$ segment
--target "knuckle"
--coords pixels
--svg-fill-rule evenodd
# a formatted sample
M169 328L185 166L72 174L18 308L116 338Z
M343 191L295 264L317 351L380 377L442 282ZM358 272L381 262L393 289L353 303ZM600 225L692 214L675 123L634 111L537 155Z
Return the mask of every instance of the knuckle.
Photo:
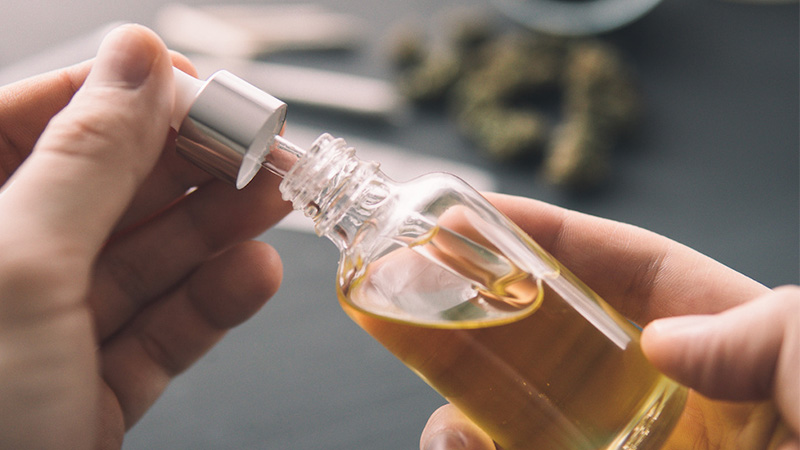
M47 131L48 140L44 141L43 147L49 152L68 157L72 159L77 158L90 161L105 162L113 157L113 152L105 151L98 151L98 149L107 149L116 147L114 140L106 131L106 125L100 123L94 118L92 112L82 112L78 114L72 114L68 117L62 117L52 122Z

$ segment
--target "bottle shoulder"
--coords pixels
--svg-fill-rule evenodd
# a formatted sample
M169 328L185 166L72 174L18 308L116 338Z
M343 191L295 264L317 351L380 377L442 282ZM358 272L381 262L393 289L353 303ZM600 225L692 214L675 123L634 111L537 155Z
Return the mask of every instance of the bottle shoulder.
M423 175L402 184L402 189L396 190L395 201L406 205L406 209L412 209L432 214L440 213L455 204L466 203L484 202L483 197L463 180L452 174L441 172L435 172Z
M358 236L346 252L352 254L379 253L396 244L406 245L445 223L442 218L456 213L460 215L466 210L488 210L488 202L476 191L458 177L445 173L430 173L402 183L396 183L389 181L378 189L386 194L371 212L370 216L364 221L358 232Z

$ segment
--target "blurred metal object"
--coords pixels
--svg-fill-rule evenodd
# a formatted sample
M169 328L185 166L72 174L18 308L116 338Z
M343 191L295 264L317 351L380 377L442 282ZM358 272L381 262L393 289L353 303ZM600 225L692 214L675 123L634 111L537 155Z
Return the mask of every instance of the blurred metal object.
M251 58L272 52L288 50L319 50L352 48L363 42L363 22L350 15L333 12L321 6L310 4L290 5L278 4L228 5L191 6L180 4L168 4L159 10L156 19L156 28L167 44L180 50L225 57Z
M406 101L391 82L379 79L311 68L241 59L192 56L192 61L202 77L207 76L221 69L229 70L241 76L257 87L294 106L299 105L347 114L355 117L373 119L396 125L405 123L409 118L411 111Z
M551 34L569 36L578 36L598 34L612 30L633 22L647 13L662 1L660 0L490 0L499 10L513 20L534 30Z

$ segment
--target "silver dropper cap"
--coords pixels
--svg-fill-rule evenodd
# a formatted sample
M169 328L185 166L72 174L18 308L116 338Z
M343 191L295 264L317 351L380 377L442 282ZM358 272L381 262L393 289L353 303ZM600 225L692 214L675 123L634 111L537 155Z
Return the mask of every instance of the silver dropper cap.
M211 76L198 91L186 117L181 124L178 132L177 149L182 155L203 169L241 189L249 183L261 167L261 163L269 152L273 139L283 128L286 115L286 104L226 71L218 71Z

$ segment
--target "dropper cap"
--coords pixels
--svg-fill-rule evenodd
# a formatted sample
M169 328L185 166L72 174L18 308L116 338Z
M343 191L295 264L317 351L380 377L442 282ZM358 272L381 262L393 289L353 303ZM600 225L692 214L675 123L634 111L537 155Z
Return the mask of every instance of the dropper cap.
M205 81L198 80L174 68L176 95L172 126L178 130L177 149L185 157L203 169L241 189L249 183L258 171L273 145L274 138L283 128L286 116L286 104L226 71L218 71Z

